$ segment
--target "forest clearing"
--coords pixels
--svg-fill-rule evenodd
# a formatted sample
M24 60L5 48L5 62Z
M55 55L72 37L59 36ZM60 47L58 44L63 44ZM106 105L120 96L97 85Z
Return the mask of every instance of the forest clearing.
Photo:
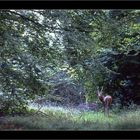
M140 113L140 109L133 111L123 110L122 112L112 111L109 117L105 116L103 112L95 112L91 111L85 112L81 112L71 109L61 109L55 110L51 109L46 109L42 111L45 113L40 113L32 115L22 116L17 116L13 117L9 116L10 117L5 117L5 121L1 124L0 129L5 130L20 130L18 131L27 130L58 130L62 131L69 130L80 130L89 131L93 130L96 131L100 130L104 131L115 130L139 130L140 122L140 117L139 119Z
M0 98L0 130L14 130L18 131L27 130L111 130L140 130L140 42L140 10L127 9L125 10L118 9L102 10L93 9L87 10L62 10L58 9L30 10L7 10L0 10Z

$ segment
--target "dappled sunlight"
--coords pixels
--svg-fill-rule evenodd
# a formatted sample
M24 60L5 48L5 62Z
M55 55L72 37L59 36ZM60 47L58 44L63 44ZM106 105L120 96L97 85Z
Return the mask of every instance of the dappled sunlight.
M14 9L16 10L8 9L6 10L0 9L0 54L0 129L9 130L66 130L113 130L136 129L140 129L140 53L140 10L130 9L63 9Z

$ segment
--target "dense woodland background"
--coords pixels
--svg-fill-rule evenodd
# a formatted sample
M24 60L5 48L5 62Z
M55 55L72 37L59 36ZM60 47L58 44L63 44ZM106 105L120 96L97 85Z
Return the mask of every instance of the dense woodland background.
M96 94L97 87L104 86L104 93L113 96L113 107L122 109L131 105L140 105L140 10L92 10L0 10L0 94L0 116L10 115L25 114L27 113L29 103L35 102L39 104L43 104L54 103L55 105L70 106L75 107L82 103L89 102L99 103Z

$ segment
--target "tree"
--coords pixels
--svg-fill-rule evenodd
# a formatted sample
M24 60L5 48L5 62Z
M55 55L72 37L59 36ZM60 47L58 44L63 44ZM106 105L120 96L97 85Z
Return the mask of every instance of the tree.
M16 108L20 103L22 107L27 104L29 100L33 100L40 97L48 95L54 86L49 80L54 75L62 71L67 71L70 75L71 80L86 89L86 95L87 99L92 100L96 99L95 91L97 86L106 86L106 83L109 83L110 79L118 75L121 66L121 62L114 59L114 55L118 57L120 53L127 54L133 50L139 53L139 10L0 10L0 45L1 49L0 52L1 56L0 69L0 89L2 93L1 97L3 101L12 102ZM9 109L11 109L9 105L7 105ZM69 82L69 77L66 81ZM105 88L106 92L107 88Z

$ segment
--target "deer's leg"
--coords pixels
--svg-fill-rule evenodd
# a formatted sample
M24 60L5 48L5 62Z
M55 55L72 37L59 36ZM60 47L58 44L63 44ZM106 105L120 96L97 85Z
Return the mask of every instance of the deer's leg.
M108 117L109 115L109 111L110 107L108 107Z
M106 105L107 116L109 116L109 102L107 102Z
M105 115L109 116L109 108L107 104L105 107Z
M104 115L106 115L106 106L104 104Z
M109 117L109 108L107 106L107 114Z
M107 116L109 116L109 106L107 105L106 109L107 107Z
M108 107L106 105L106 114L108 117Z

